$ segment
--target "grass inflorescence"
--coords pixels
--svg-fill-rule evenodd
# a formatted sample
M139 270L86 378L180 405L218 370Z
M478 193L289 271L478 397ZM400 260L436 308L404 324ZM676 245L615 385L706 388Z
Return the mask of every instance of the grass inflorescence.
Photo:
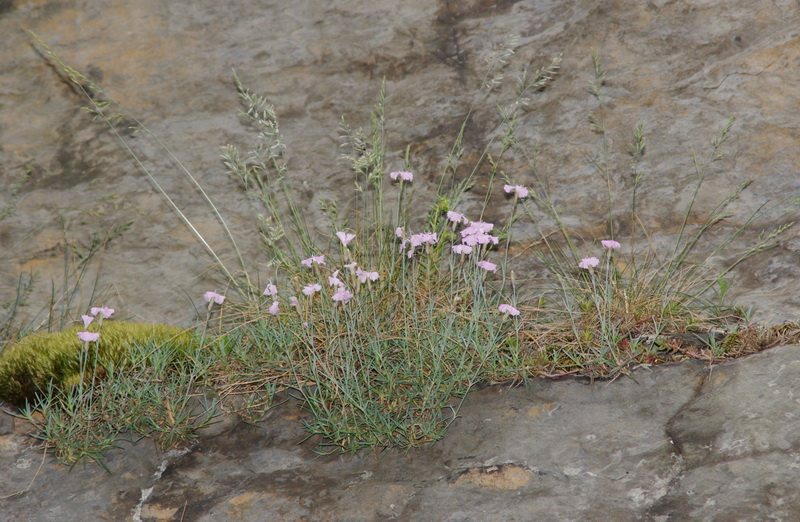
M396 164L388 165L383 87L366 131L342 124L343 155L354 176L352 205L343 210L331 202L324 206L327 223L309 222L295 195L276 109L234 75L243 122L254 130L256 144L244 149L232 143L221 148L222 165L259 207L257 223L270 273L253 275L226 226L239 266L229 267L189 221L143 163L119 125L144 126L122 112L98 86L65 64L37 37L42 52L89 102L89 111L108 126L218 264L230 295L205 292L206 314L187 350L151 339L126 348L126 357L97 365L98 357L72 357L82 375L68 387L62 377L36 381L39 391L27 412L41 411L40 436L57 447L65 460L99 456L124 431L151 435L167 446L188 440L220 410L234 412L250 423L264 418L279 391L292 389L309 411L308 433L322 436L322 447L352 451L373 446L413 447L441 438L470 389L478 383L519 382L536 375L579 375L612 379L639 365L693 357L712 361L749 353L798 336L797 324L770 328L748 325L746 312L728 303L729 273L741 261L772 246L788 225L766 232L725 267L706 261L731 246L756 216L715 244L709 240L747 183L724 196L701 223L693 226L694 206L712 164L721 159L733 120L711 141L708 158L693 157L696 182L672 247L657 252L638 211L646 177L640 164L649 145L642 123L633 127L631 144L621 153L633 183L624 194L616 189L615 168L602 114L604 71L599 57L593 57L595 77L589 88L599 108L587 117L600 142L600 153L588 157L607 188L606 233L587 241L568 227L549 192L549 181L530 174L513 180L503 166L509 157L528 158L515 132L523 108L559 75L560 55L536 71L523 71L517 83L513 102L500 108L497 121L475 165L464 165L464 131L471 116L498 86L514 47L504 48L482 84L484 90L459 131L438 180L420 179L409 150ZM524 283L516 270L519 221L529 218L540 230L530 254L549 274L540 286ZM414 185L433 182L438 187L432 206L420 209L414 197ZM489 212L489 202L505 196L505 212ZM199 188L196 179L161 142L157 142ZM471 192L484 202L478 210L466 203ZM83 342L104 354L103 340ZM222 215L203 191L202 196L223 224ZM496 222L487 221L488 214L507 216ZM548 228L534 217L545 214ZM477 180L487 192L476 194Z

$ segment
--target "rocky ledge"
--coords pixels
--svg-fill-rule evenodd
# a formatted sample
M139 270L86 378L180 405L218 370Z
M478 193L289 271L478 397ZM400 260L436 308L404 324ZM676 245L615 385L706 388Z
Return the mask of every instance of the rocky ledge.
M800 513L800 408L800 347L792 344L715 366L695 361L638 370L613 382L533 379L521 387L493 386L471 393L444 440L413 452L367 451L356 454L317 454L319 440L305 440L302 423L305 413L292 401L274 409L270 417L256 426L224 418L192 448L159 455L147 439L109 453L108 472L90 463L68 470L34 448L20 432L0 437L0 494L4 516L17 520L373 520L381 519L426 520L797 520Z

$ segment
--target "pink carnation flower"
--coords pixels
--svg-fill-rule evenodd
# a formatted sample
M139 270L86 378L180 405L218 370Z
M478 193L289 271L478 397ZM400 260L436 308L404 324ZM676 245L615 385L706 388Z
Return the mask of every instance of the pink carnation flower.
M208 291L204 293L203 298L206 303L214 302L214 303L222 305L226 297L213 291ZM91 310L94 311L94 309Z
M276 296L278 291L276 286L270 282L266 286L265 291L264 289L263 295L269 297L274 297Z
M431 245L435 245L438 241L438 234L434 232L427 232L423 233L412 234L409 239L401 244L401 251L405 249L409 243L411 247L408 253L408 258L412 258L414 256L415 250L418 247L426 244Z
M289 296L289 301L290 305L296 308L299 307L299 302L297 298L298 297L292 296L290 298Z
M404 236L404 232L402 227L397 227L395 230L395 236L398 238L402 239Z
M580 262L578 266L583 269L591 270L599 265L599 259L595 257L586 257L588 258L583 258Z
M476 234L470 235L462 238L462 243L469 246L495 244L495 245L499 243L499 238L489 234L480 233Z
M499 312L512 316L518 316L520 313L518 309L513 306L509 304L504 303L500 304L498 308Z
M325 265L325 255L319 255L317 256L312 256L308 258L301 261L302 265L310 268L314 264Z
M100 339L100 334L92 332L84 331L80 331L76 333L80 340L84 342L96 342Z
M344 246L347 246L354 238L355 240L355 234L339 231L340 232L336 232L336 235Z
M509 194L513 193L516 198L522 199L526 198L529 194L528 188L520 185L504 185L504 191Z
M462 223L466 223L467 221L466 217L462 214L454 211L448 211L446 215L449 221L455 224Z
M278 315L279 311L279 303L278 301L274 301L269 308L268 311L271 315Z
M406 171L394 171L389 174L390 178L392 181L411 182L413 181L413 173Z
M342 286L345 284L338 278L339 270L338 270L332 273L332 275L328 277L328 281L330 286Z
M95 318L89 315L82 315L81 317L84 325L84 327L88 327L93 321L94 319Z
M359 268L355 273L361 283L366 283L368 280L373 282L379 280L379 273L375 271L364 271Z
M304 295L309 296L309 297L322 290L322 286L321 285L317 283L313 283L305 286L302 291Z
M482 269L491 272L496 272L497 266L497 265L489 261L483 260L477 262L477 266Z
M354 295L343 286L340 286L337 290L332 297L333 302L340 302L345 303L349 302Z
M464 244L459 244L461 245L455 245L452 247L452 251L454 254L458 254L462 255L469 254L472 252L472 247L468 245Z
M437 233L433 232L422 233L414 234L410 237L409 241L414 248L426 244L435 245L438 241L438 237Z
M90 310L90 314L96 317L99 313L103 319L107 319L113 315L115 311L113 308L105 307L92 307Z
M601 243L603 247L609 249L609 250L613 250L617 249L621 247L620 243L614 240L602 240Z
M462 238L474 235L487 234L493 230L494 224L486 222L482 222L476 221L477 222L472 222L464 229L460 233Z

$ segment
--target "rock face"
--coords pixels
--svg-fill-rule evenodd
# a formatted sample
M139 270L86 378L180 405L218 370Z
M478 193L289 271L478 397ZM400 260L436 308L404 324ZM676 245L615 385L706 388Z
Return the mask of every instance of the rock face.
M364 452L354 455L316 455L314 439L298 444L305 436L301 423L305 414L293 403L274 410L272 416L258 425L223 423L217 433L203 438L191 451L157 455L147 440L110 454L111 475L92 465L70 471L47 460L27 494L3 501L3 513L17 520L121 520L131 517L138 520L612 520L795 520L800 514L800 436L797 395L800 385L800 346L787 346L710 368L697 362L641 369L612 383L532 380L526 388L492 387L471 393L444 441L410 452ZM29 484L42 460L40 452L24 448L20 435L0 436L0 461L5 471L0 478L0 495L9 494Z
M256 210L222 171L217 147L229 142L250 143L249 131L239 123L231 70L276 104L290 158L291 181L312 219L319 216L318 203L328 198L345 206L353 195L351 175L339 158L337 131L341 115L356 125L363 124L385 78L391 168L399 167L404 146L411 145L417 195L428 199L455 135L470 107L474 109L465 139L465 172L483 148L497 121L495 106L512 100L514 76L528 63L534 69L563 54L561 73L545 91L534 94L518 122L518 137L538 154L535 170L521 157L509 157L503 167L516 183L531 185L546 176L566 224L589 241L604 237L605 181L587 164L586 155L602 147L587 121L591 113L606 125L611 167L623 207L630 192L628 145L634 125L642 123L647 138L639 205L651 240L662 245L676 234L695 179L690 152L704 153L729 116L737 115L725 158L711 167L695 208L701 220L730 188L751 178L755 183L734 206L738 216L727 220L730 232L768 199L775 204L755 219L753 233L743 235L718 263L732 262L758 232L795 219L800 161L797 139L800 46L797 2L593 1L358 1L238 2L233 7L216 2L102 1L53 2L16 0L2 3L0 60L5 72L0 82L0 182L8 187L25 168L32 174L20 190L16 214L0 222L2 299L12 295L20 272L37 271L41 281L32 303L47 303L51 278L62 283L64 242L87 247L90 235L132 221L131 228L104 252L97 296L134 319L188 323L195 317L186 296L198 303L202 292L214 287L212 264L200 246L103 126L89 121L81 101L32 48L23 28L34 30L68 62L89 75L150 128L197 177L221 209L239 242L254 276L267 273L255 232ZM758 318L775 320L796 318L799 239L790 231L780 246L740 267L734 289L745 305L755 305ZM162 184L216 249L233 265L232 251L206 205L157 145L138 134L129 141ZM505 76L509 83L487 101L479 90L487 74L487 60L512 34L519 35ZM599 101L587 91L595 76L591 54L600 56L605 74ZM464 211L476 211L486 181L479 177L474 198L466 202ZM74 308L88 305L91 276ZM533 228L521 221L516 238L533 237ZM507 217L499 196L491 217ZM632 242L647 245L640 232Z
M457 130L472 108L465 140L465 171L496 132L496 106L513 100L513 84L506 84L487 102L479 90L487 75L487 58L514 34L518 35L506 79L529 63L534 70L563 55L560 74L546 89L533 95L517 123L518 137L536 154L535 168L519 154L502 165L515 183L530 185L545 177L567 225L587 240L604 238L605 184L585 159L604 145L588 123L590 115L605 125L614 185L627 196L631 187L628 148L634 126L641 122L647 135L640 208L651 242L662 246L675 236L696 178L690 153L707 154L714 136L732 114L738 117L723 159L711 165L689 225L708 215L722 196L747 179L755 182L731 208L738 213L724 222L731 233L767 200L774 202L716 263L732 263L759 232L797 219L795 198L800 188L800 6L796 1L664 0L490 0L355 0L243 1L0 0L0 183L8 188L27 170L30 179L19 188L15 213L0 220L0 300L12 299L20 272L36 271L40 282L29 302L46 305L52 280L61 285L64 246L89 247L91 235L131 221L130 229L104 249L94 304L108 304L130 319L189 324L204 291L220 286L207 255L105 128L80 109L82 102L34 50L22 28L34 30L73 66L85 72L149 128L193 172L223 212L255 274L267 274L256 233L256 210L222 171L217 147L229 142L250 144L251 136L238 119L231 70L276 105L290 157L290 179L311 219L319 217L319 202L330 198L345 207L353 197L351 174L339 159L339 117L362 126L385 78L391 168L401 167L405 145L411 145L416 194L428 202ZM471 395L444 441L418 451L316 457L291 406L259 426L241 425L203 441L186 455L158 455L146 441L110 455L110 475L92 466L68 470L44 459L20 435L0 436L0 509L17 520L219 520L370 519L461 520L800 519L800 428L797 411L799 348L788 346L710 369L693 363L641 371L611 384L534 381L525 389L490 388ZM732 292L762 320L797 319L800 237L791 230L775 248L738 266ZM157 143L140 134L129 138L149 169L225 259L232 263L232 251L213 216ZM592 54L600 56L605 74L599 100L588 92L595 77ZM481 177L462 211L476 211L487 183ZM90 304L92 272L73 302L75 311ZM497 197L490 217L506 217L507 206ZM518 237L533 238L533 228L521 222ZM12 200L6 190L0 197L2 209Z

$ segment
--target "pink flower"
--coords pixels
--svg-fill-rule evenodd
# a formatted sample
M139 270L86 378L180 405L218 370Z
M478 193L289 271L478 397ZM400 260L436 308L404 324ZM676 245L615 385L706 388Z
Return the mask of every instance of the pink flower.
M480 233L476 234L470 235L462 238L462 243L469 246L495 244L495 245L499 243L499 238L489 234Z
M84 326L84 327L88 327L93 321L94 319L95 318L89 315L83 315L81 316Z
M113 308L105 307L92 307L90 310L90 314L96 317L99 313L103 319L107 319L113 315L115 311Z
M297 298L298 297L292 296L290 298L289 296L289 301L290 305L296 308L300 307L299 306L299 302Z
M328 277L328 281L330 286L342 286L345 284L338 278L339 270L338 270L332 273L332 275Z
M333 302L340 302L345 303L349 302L354 295L343 286L340 286L337 290L332 297Z
M359 268L355 273L361 283L366 283L368 280L373 282L379 280L379 273L375 271L364 271Z
M322 286L321 285L317 283L313 283L305 286L302 291L304 295L309 296L309 297L322 290Z
M398 238L402 239L404 236L404 232L402 227L397 227L395 230L395 236Z
M578 266L583 269L587 269L590 270L595 267L599 266L599 259L595 257L586 257L588 258L583 258L580 262Z
M76 333L80 340L84 342L97 342L101 334L87 331L80 331Z
M203 298L206 303L213 302L220 305L225 301L225 296L219 294L213 291L208 291L204 293ZM92 313L94 310L92 308Z
M504 185L504 191L509 194L513 192L516 198L523 199L527 197L529 193L528 189L526 187L519 185Z
M466 228L461 231L461 237L463 238L474 235L487 234L493 230L494 224L486 222L471 222Z
M409 243L411 247L408 253L408 258L412 258L414 256L415 250L418 247L426 244L431 245L435 245L438 241L438 234L434 232L427 232L423 233L412 234L409 239L401 244L401 251L405 249Z
M311 268L312 264L325 265L325 255L320 255L318 256L312 256L308 258L301 261L302 265Z
M414 234L410 237L409 241L414 248L426 244L435 245L438 241L438 237L437 233L433 232L422 233Z
M614 240L602 240L601 243L603 247L608 249L610 250L614 250L620 248L620 243Z
M413 173L406 171L394 171L389 174L390 178L394 181L398 181L398 178L402 182L413 182Z
M275 297L277 294L277 287L273 284L271 282L266 285L265 291L264 289L263 295L269 297Z
M351 273L354 273L357 268L357 264L354 260L353 262L343 265L344 268L349 269L347 270Z
M511 305L503 303L504 304L500 304L498 308L499 312L512 316L518 316L520 313L518 309Z
M482 269L488 271L492 272L496 272L497 266L497 265L489 261L483 260L477 262L477 266Z
M466 254L470 254L472 251L472 247L468 245L462 244L458 245L454 245L452 248L452 252L455 254L459 254L463 255Z
M446 215L449 221L455 224L462 223L466 223L467 221L466 217L462 214L454 211L448 211Z
M355 240L355 234L339 231L340 232L336 232L336 235L344 246L347 246L354 238Z
M278 315L279 311L279 302L277 301L273 301L273 302L269 308L268 311L271 315Z

